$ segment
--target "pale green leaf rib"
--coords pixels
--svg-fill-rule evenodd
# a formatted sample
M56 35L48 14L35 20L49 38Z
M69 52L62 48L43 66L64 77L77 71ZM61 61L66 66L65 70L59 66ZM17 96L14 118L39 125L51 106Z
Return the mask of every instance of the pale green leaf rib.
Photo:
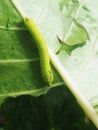
M12 3L14 5L21 16L23 19L24 17L24 12L21 10L18 11L18 8L20 8L19 4L17 4L19 3L14 0L10 0Z
M28 30L26 28L18 27L10 27L0 26L0 30L3 29L1 30L5 30L16 31L23 31Z
M37 20L35 20L39 22L37 23L40 23L44 16L46 12L49 0L46 0L41 11Z
M34 58L36 59L32 58L34 59L12 59L4 60L0 60L0 64L7 63L19 63L30 62L34 62L39 60L39 58Z
M0 97L10 97L8 96L12 97L16 97L22 95L29 95L30 94L34 96L34 95L37 96L42 95L40 94L48 93L46 92L50 89L47 85L47 87L39 89L31 90L19 92L15 92L6 94L7 93L3 94L0 94ZM54 83L51 87L51 88L58 87L64 85L64 82L60 82L58 83Z

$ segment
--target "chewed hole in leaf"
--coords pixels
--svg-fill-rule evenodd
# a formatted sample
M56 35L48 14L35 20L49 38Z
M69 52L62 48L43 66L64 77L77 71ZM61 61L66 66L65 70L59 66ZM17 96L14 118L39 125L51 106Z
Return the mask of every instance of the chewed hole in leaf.
M68 32L68 34L67 39L65 35L65 39L64 37L62 41L59 37L57 37L59 41L60 45L60 47L58 47L57 51L56 49L56 54L60 54L58 53L62 50L65 50L67 53L71 55L72 51L77 48L80 47L84 46L86 42L87 39L89 39L88 33L84 26L79 23L74 19L73 20L72 26L70 26L69 31L71 32Z

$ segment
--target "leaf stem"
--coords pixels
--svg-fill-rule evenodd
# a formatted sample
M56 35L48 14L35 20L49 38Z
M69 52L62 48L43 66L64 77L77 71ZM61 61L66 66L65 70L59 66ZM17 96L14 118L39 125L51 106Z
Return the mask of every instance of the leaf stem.
M52 52L51 51L50 49L49 52L51 59L52 63L62 78L64 82L67 86L71 92L72 92L76 99L78 103L82 107L84 111L96 126L97 128L98 126L98 116L96 112L92 107L90 103L81 92L78 88L79 87L75 84L74 83L72 79L70 78L69 74L66 69L62 66L57 56Z
M24 12L23 12L18 3L19 2L17 2L14 0L10 0L17 10L20 15L24 20L25 17Z

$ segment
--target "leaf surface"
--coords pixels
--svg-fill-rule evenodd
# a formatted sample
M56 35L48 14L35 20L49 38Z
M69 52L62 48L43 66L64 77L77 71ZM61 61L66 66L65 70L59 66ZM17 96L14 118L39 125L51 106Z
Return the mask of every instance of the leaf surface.
M87 114L97 127L98 127L98 117L97 112L93 106L94 106L94 100L91 99L96 99L97 99L98 95L97 87L98 81L97 79L98 75L98 69L97 65L98 61L97 55L98 47L97 43L98 41L98 15L97 17L98 8L97 1L81 0L77 0L75 1L73 0L66 2L59 0L58 1L54 0L51 2L47 0L48 1L41 1L37 2L30 0L29 1L27 5L26 1L22 6L23 0L19 0L19 2L18 3L20 7L18 7L19 11L31 18L35 21L45 38L49 47L50 51L51 60L53 64L61 76L64 81L67 85L76 98L78 102ZM57 38L58 35L62 40L66 36L67 38L71 36L72 31L71 33L72 22L73 18L81 24L87 31L90 39L86 41L86 44L80 48L80 47L76 48L73 50L71 55L68 55L65 50L61 51L58 55L55 55L55 51L58 46L59 42ZM78 37L78 32L77 34L74 41L79 40ZM96 107L98 103L97 100L95 105ZM72 39L70 37L69 40L68 41ZM42 4L42 6L38 5ZM85 34L83 37L86 36Z
M98 75L98 69L97 65L98 61L98 44L97 46L98 38L98 18L97 14L98 10L97 0L96 1L90 0L92 1L86 0L71 0L67 2L64 0L57 0L59 1L54 0L51 2L48 0L41 0L37 1L33 0L29 0L29 2L23 0L19 0L17 7L18 11L33 19L44 36L50 51L49 51L52 62L56 69L59 73L64 81L67 85L76 98L78 102L89 117L94 123L98 128L98 117L97 112L93 106L97 106L98 103L97 100L95 105L95 100L91 100L93 99L97 99L98 95L97 87L98 81L97 79ZM0 16L1 20L0 22L2 30L0 30L1 46L1 60L15 59L15 63L9 63L5 64L4 61L1 65L1 77L3 80L1 79L1 91L1 99L2 99L8 96L12 96L24 94L32 94L36 96L46 92L48 88L41 88L43 85L41 77L40 79L40 74L36 75L37 69L39 73L40 71L39 61L35 62L31 62L31 57L33 57L33 52L35 60L38 55L37 50L34 54L35 49L31 47L33 43L36 49L36 47L34 43L28 33L23 31L24 27L23 22L12 6L8 9L12 12L4 10L6 9L9 2L6 4L5 1L1 0L2 7L4 12L1 12ZM73 17L87 30L90 39L86 41L86 45L79 48L74 49L71 55L66 54L66 50L60 51L62 52L55 56L55 51L58 46L59 42L57 36L61 38L68 37L72 34L71 29ZM15 30L8 33L11 28L9 27L18 27L22 29L22 33L20 34L15 31ZM60 83L61 79L54 69L55 76L54 83ZM23 62L18 62L16 65L16 59L23 60ZM30 59L29 63L26 61L24 64L24 59ZM75 40L78 40L78 33L75 38ZM4 14L10 14L3 17L1 16ZM9 80L10 74L13 75ZM10 48L14 48L15 45L16 50ZM34 51L30 51L30 49L34 49ZM5 78L8 82L4 82ZM4 27L7 27L7 29L4 30ZM24 41L23 35L26 39ZM35 89L40 87L41 89ZM37 67L35 70L35 66ZM55 84L52 86L56 86ZM15 1L17 0L12 0Z
M39 96L40 97L26 96L20 96L16 98L10 98L6 99L1 108L4 114L5 120L5 124L4 129L7 130L12 129L17 130L33 130L31 129L38 130L63 130L67 129L74 130L76 129L81 130L81 129L86 130L96 130L95 126L90 121L89 124L86 124L84 119L85 117L85 115L83 111L78 104L75 99L71 92L64 86L59 86L61 87L54 88L48 91L47 94Z
M54 68L52 67L54 75L54 82L51 87L47 86L48 85L44 84L42 77L41 78L40 65L39 56L37 48L33 40L30 36L27 30L24 25L22 18L21 18L16 10L12 4L9 0L5 1L6 0L1 0L0 3L1 7L0 8L0 102L4 102L2 101L7 97L14 97L22 95L29 95L38 96L45 93L52 87L55 87L60 85L63 84L63 83L60 77Z

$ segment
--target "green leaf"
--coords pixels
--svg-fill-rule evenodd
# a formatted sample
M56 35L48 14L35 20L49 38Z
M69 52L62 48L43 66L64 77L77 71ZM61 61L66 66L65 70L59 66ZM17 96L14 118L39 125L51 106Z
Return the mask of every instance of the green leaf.
M5 1L6 0L0 0L0 6L1 4L0 11L0 102L2 103L6 97L14 97L22 95L26 95L30 94L31 95L38 96L46 92L53 87L56 87L62 84L64 84L63 83L60 77L56 71L52 66L52 68L54 75L54 81L51 87L45 85L41 76L40 68L40 64L38 52L37 48L33 40L30 36L24 25L22 18L21 18L16 10L12 4L9 0Z
M64 4L62 7L61 2L61 0L56 1L54 0L51 2L47 0L40 1L32 3L32 0L29 1L28 4L20 0L19 2L15 2L19 4L19 7L17 6L18 11L23 13L25 15L32 18L38 26L45 38L49 47L49 53L53 64L61 76L65 83L74 95L76 98L78 102L85 112L98 128L98 116L97 112L93 106L94 106L92 102L91 101L92 98L97 98L98 93L97 89L98 79L97 81L98 73L98 58L97 60L98 52L98 44L97 46L98 38L98 17L97 13L98 11L98 7L97 0L93 1L94 0L87 1L89 0L81 0L77 1L71 0L68 3L68 5ZM61 51L60 55L55 55L55 51L59 44L59 42L57 38L58 35L60 39L65 38L70 36L72 27L72 20L75 19L87 30L90 39L86 41L86 42L85 46L75 48L71 56L67 54L66 55L65 51ZM86 36L85 34L83 37Z
M87 1L89 0L78 0L80 1L72 0L68 1L67 6L65 2L64 6L60 3L64 1L58 0L59 1L54 0L51 2L47 0L32 1L32 0L27 1L19 0L20 1L13 0L17 2L16 3L18 11L33 19L43 35L46 41L50 51L49 52L52 62L54 66L57 70L61 76L65 83L74 95L78 102L85 112L98 128L98 115L91 101L92 98L97 98L98 93L97 89L98 79L97 81L98 73L98 63L97 54L98 48L97 44L98 40L98 17L97 13L98 11L98 7L97 0L93 1L93 0ZM0 30L1 50L0 48L1 54L1 76L0 85L1 83L0 92L0 97L2 102L4 98L9 96L13 97L15 96L31 94L32 95L37 96L47 92L50 88L45 86L42 81L40 74L40 70L39 59L37 62L38 55L38 51L33 50L33 45L37 49L33 41L25 29L22 21L15 9L12 6L8 0L7 1L1 0L0 5L2 5L0 9L1 10L0 15L0 27L4 30ZM77 47L73 52L71 56L66 54L64 50L59 55L55 55L54 51L58 46L59 43L57 37L58 36L62 38L66 36L70 36L72 23L73 18L77 20L87 31L90 38L87 42L84 47ZM54 82L51 88L54 87L59 86L62 81L57 73L54 68ZM15 50L14 48L12 45L15 45ZM14 59L14 62L10 61ZM9 77L11 73L12 77ZM24 39L25 36L25 41ZM36 65L36 70L35 68Z
M64 130L68 129L73 130L79 129L77 130L96 130L95 126L90 122L87 124L84 119L85 119L85 114L80 107L71 93L65 86L61 86L61 87L54 88L48 91L47 94L39 96L40 97L26 96L22 96L15 98L10 98L6 99L1 108L5 118L5 124L4 129L7 130L11 129L18 130L60 130Z
M32 129L37 130L49 130L50 126L46 111L46 104L42 96L36 97L36 98L29 96L21 96L17 98L10 98L6 99L3 105L2 106L2 110L4 114L5 121L4 130L14 129L15 130L34 130Z

